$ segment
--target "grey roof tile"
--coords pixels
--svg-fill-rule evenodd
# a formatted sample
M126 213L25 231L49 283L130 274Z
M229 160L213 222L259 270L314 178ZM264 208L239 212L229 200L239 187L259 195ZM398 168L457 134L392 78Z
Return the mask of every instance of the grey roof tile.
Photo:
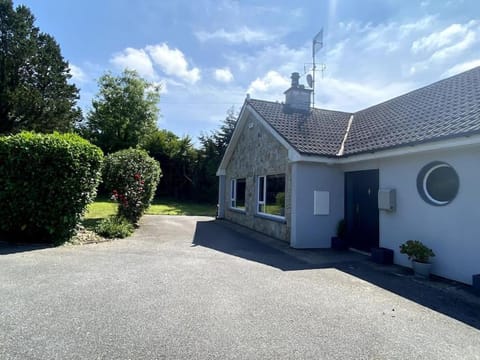
M247 101L272 127L298 151L303 154L311 154L327 156L335 156L342 143L347 126L349 118L351 114L343 112L318 109L313 109L308 113L292 112L287 110L283 104L272 102L251 99Z
M404 146L473 134L480 131L480 66L471 70L435 83L355 113L354 118L345 147L345 155L379 150L393 147Z
M468 71L443 80L355 113L344 151L344 156L403 146L480 133L480 66ZM318 109L313 109L308 113L289 112L283 104L252 99L247 101L270 125L298 151L303 154L329 156L336 156L343 141L351 113Z

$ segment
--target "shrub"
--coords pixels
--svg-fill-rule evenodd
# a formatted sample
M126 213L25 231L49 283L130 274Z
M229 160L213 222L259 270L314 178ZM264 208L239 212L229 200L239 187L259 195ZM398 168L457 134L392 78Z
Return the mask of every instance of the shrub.
M23 241L63 243L73 235L76 226L88 205L94 198L99 180L103 155L100 149L74 134L55 134L44 135L25 132L16 135L0 137L0 205L0 231L10 239Z
M150 204L156 190L161 174L161 170L158 162L149 156L144 150L134 149L127 149L111 154L106 158L103 170L103 180L106 189L118 203L118 215L122 216L134 224L138 221Z
M433 250L427 247L421 242L417 240L409 240L400 246L400 253L407 255L409 260L413 260L422 263L428 263L430 258L435 256Z
M134 226L128 220L121 216L110 216L99 223L95 229L95 232L99 235L108 238L124 238L130 236L134 230Z

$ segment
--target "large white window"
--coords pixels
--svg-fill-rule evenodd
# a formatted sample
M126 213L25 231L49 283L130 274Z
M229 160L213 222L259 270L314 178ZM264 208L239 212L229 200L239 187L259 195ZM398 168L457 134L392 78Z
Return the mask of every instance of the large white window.
M236 209L245 210L245 202L246 184L246 180L247 179L244 178L240 179L232 179L231 182L231 207Z
M257 212L261 214L266 214L284 217L285 213L285 174L279 174L277 175L259 176L257 182L258 186L257 191Z

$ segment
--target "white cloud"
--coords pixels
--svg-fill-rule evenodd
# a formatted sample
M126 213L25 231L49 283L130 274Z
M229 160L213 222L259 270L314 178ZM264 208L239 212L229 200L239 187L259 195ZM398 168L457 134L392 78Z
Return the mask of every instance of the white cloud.
M224 56L233 68L243 73L242 75L250 81L253 76L261 76L272 70L286 76L290 76L291 72L302 72L304 68L305 63L311 61L311 51L309 47L310 42L299 48L291 48L283 44L269 46L248 55L244 53L231 53Z
M374 37L376 38L385 39L388 37L403 37L413 32L420 31L429 28L437 16L428 15L418 19L413 19L409 22L401 23L393 21L391 22L374 25L371 23L364 23L356 21L344 22L340 22L338 25L340 31L345 34L351 34L360 33L362 38L366 36L370 38Z
M119 69L127 69L136 70L140 76L144 77L151 80L157 78L157 75L153 67L152 61L146 52L142 49L127 48L124 50L114 55L110 61L113 65Z
M400 39L402 39L411 34L416 32L423 31L431 27L433 24L436 18L436 16L429 15L412 22L402 24L398 24L398 31L399 29ZM394 22L394 26L397 26L395 23Z
M233 79L233 75L229 68L227 67L225 68L223 68L215 69L214 74L214 76L217 81L227 83L232 81Z
M471 69L480 66L480 58L478 59L461 63L454 66L447 70L443 75L444 76L452 76L457 74Z
M457 55L465 50L470 48L477 40L477 36L474 31L469 31L466 35L463 40L453 45L439 50L432 54L431 59L434 60L442 60L450 57L453 55Z
M317 80L315 107L344 111L357 111L390 99L394 97L405 93L412 90L417 86L412 82L386 82L382 85L375 82L348 80L336 77L325 77ZM249 86L247 91L252 97L272 101L284 101L284 91L290 87L290 79L282 75L275 71L269 71L267 74L254 80Z
M380 85L375 83L371 83L364 81L359 82L346 80L332 77L326 77L320 81L316 94L316 107L352 112L357 111L382 102L407 92L415 88L415 84L408 82L393 82Z
M442 26L437 16L424 16L404 22L390 22L377 24L353 22L340 25L325 36L325 48L319 52L317 66L324 62L327 66L325 74L317 73L316 92L316 106L338 110L356 111L403 94L419 87L438 80L439 76L452 61L459 63L459 59L473 49L480 36L477 32L478 22L468 21L460 25L466 28L465 36L454 42L438 47L433 44L445 44L432 36L427 40L423 40L424 44L431 43L431 50L427 52L419 51L414 55L412 48L414 41L420 46L420 39L427 38L434 33L440 33L450 26ZM236 78L237 84L245 80L247 91L252 97L276 101L284 101L283 92L290 87L289 75L293 70L303 74L304 66L307 72L311 55L310 42L298 48L292 48L280 43L266 47L250 55L242 53L230 53L225 57L230 67L238 71ZM465 67L477 64L472 62L451 71L462 71ZM410 67L417 69L414 78L409 71ZM456 33L454 28L443 34ZM420 75L419 70L424 70Z
M441 31L432 33L413 42L411 49L413 53L425 52L434 51L441 48L459 41L462 38L469 34L469 29L473 24L468 23L464 25L460 24L453 24L449 26Z
M283 92L290 87L290 82L288 78L273 70L268 72L262 77L260 77L251 82L249 86L247 91L252 97L257 98L268 100L280 100L283 96Z
M200 78L200 70L196 67L189 69L189 65L182 51L176 48L171 48L165 43L162 44L147 46L146 50L153 60L154 63L160 67L165 74L179 78L188 83L195 84Z
M413 63L410 67L410 75L414 75L431 68L433 65L442 66L462 56L468 51L474 48L478 44L480 35L480 27L478 21L472 20L464 24L453 24L440 31L434 32L413 42L411 50L413 54L426 54L423 60Z
M72 76L72 80L79 83L83 83L83 82L87 81L87 76L83 70L79 67L73 64L69 64L70 72L70 73Z
M199 41L205 42L211 40L222 40L231 43L252 43L265 42L273 40L280 36L280 33L274 31L268 32L261 30L253 30L245 26L237 30L229 32L222 28L217 30L213 32L201 31L196 32L195 35Z
M403 46L407 43L409 37L431 27L436 17L428 15L428 16L402 23L393 21L394 22L382 23L375 25L371 23L363 23L355 21L346 23L340 22L339 27L341 34L353 40L352 45L358 47L362 52L374 50L381 51L383 55L397 51L403 50Z
M327 75L339 75L343 78L354 78L381 83L387 79L394 81L414 80L421 86L437 80L439 75L449 68L465 59L477 58L475 51L480 44L480 20L467 20L463 22L447 23L438 15L433 16L429 15L402 21L392 21L378 24L355 22L341 23L326 36L326 53ZM352 58L355 64L352 69Z

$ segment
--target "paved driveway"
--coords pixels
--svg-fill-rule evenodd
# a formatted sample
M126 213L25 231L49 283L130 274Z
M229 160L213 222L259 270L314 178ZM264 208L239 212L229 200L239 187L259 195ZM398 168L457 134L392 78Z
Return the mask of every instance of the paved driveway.
M380 269L354 253L335 254L329 251L293 251L280 243L208 218L190 217L146 216L142 226L133 238L102 244L41 249L21 252L22 248L0 248L0 318L0 359L308 359L480 359L480 301L454 284L436 283L427 284L414 280L397 269Z

